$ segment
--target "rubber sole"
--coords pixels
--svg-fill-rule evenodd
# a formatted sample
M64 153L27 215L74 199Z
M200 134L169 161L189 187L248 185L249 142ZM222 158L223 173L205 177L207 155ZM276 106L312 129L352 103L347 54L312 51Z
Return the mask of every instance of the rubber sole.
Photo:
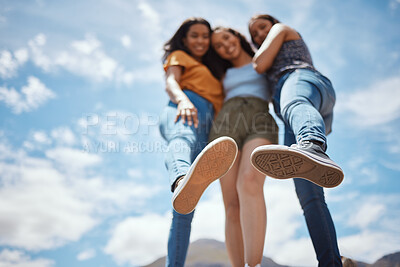
M251 162L254 167L265 175L278 179L301 178L308 180L322 187L331 188L338 186L343 181L344 175L339 166L335 165L333 161L329 161L325 159L312 155L312 154L285 146L277 145L266 145L268 146L257 147L252 153L251 158Z
M232 166L236 158L238 150L236 142L231 137L220 137L208 144L196 158L182 182L180 182L174 193L172 201L173 207L178 213L187 214L193 211L206 188L213 182L227 173Z

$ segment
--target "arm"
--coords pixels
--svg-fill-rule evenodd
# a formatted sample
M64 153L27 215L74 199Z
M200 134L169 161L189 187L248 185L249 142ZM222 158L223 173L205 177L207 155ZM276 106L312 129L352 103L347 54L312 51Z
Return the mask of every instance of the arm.
M182 90L179 84L180 79L183 72L183 67L179 66L171 66L167 68L166 77L166 90L172 102L178 105L177 108L177 114L175 120L176 123L181 116L182 118L182 123L185 123L187 121L190 126L194 123L194 125L197 129L198 124L197 109Z
M277 55L280 50L283 43L290 40L295 40L301 38L296 31L288 26L281 23L277 23L272 26L266 38L257 52L253 58L253 66L256 71L261 74L267 71L272 65Z

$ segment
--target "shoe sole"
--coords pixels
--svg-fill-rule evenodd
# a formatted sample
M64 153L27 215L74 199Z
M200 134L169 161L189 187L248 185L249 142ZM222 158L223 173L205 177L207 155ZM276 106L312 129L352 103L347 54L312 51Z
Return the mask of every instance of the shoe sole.
M343 172L339 166L334 165L330 162L326 162L325 159L317 157L309 153L285 146L277 145L270 145L257 148L252 152L251 158L251 162L254 167L265 175L278 179L301 178L308 180L322 187L331 188L338 186L342 182L344 177Z
M233 164L236 158L238 150L236 142L231 137L221 137L208 144L196 158L183 181L178 185L172 201L173 203L173 207L178 213L187 214L193 211L206 188L214 181L226 174Z

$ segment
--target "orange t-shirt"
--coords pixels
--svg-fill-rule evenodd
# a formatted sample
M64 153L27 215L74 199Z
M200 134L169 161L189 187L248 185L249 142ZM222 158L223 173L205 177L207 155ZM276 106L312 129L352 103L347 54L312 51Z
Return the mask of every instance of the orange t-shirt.
M166 72L169 66L180 66L184 68L179 84L182 89L187 89L192 91L196 93L206 99L212 103L216 114L218 113L222 106L224 98L223 88L221 82L213 76L209 69L203 64L199 62L185 52L181 50L176 50L169 55L166 60L164 64L164 69Z

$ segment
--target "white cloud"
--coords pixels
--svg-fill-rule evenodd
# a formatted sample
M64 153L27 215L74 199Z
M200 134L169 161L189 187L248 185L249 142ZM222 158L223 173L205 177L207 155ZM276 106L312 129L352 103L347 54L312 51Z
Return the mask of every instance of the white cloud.
M50 144L51 142L50 138L47 135L44 131L37 131L33 133L33 137L34 141L35 141L41 144Z
M55 97L54 92L49 89L37 78L31 75L28 79L28 85L21 88L21 93L17 91L13 88L9 89L4 87L0 87L0 101L5 102L7 106L11 107L14 113L19 114L23 112L28 112L38 108L50 99Z
M28 42L28 46L29 46L34 64L41 68L45 71L50 71L50 70L53 65L52 61L48 56L44 54L43 49L47 41L47 36L41 33L37 35L34 38Z
M212 184L207 190L209 194L203 196L197 208L194 216L192 229L191 240L192 241L203 238L212 238L224 242L225 238L225 232L224 228L225 224L224 208L222 196L218 182ZM211 195L211 197L207 198L207 195Z
M83 251L77 255L77 259L80 261L84 261L92 258L96 256L96 251L93 249L90 249Z
M147 264L156 259L166 254L167 244L167 238L171 219L169 215L146 214L141 216L128 218L117 224L112 231L111 237L104 249L105 253L109 254L120 264L129 263L133 265L142 265Z
M54 266L54 262L52 260L44 259L31 259L30 256L21 251L5 249L0 252L0 266L3 267L49 267Z
M398 252L398 248L400 247L400 240L397 233L397 236L390 232L376 231L367 231L362 232L358 234L354 234L347 236L339 238L339 248L342 254L348 257L351 257L358 260L366 262L373 263L384 255L391 253Z
M12 54L8 51L7 50L3 50L0 54L0 77L4 79L6 78L13 77L16 73L18 66L19 65L17 59L13 58Z
M76 139L74 134L69 127L59 127L57 128L52 130L51 132L51 136L54 140L54 142L58 143L58 144L70 146L75 144L76 143Z
M81 170L88 167L95 165L101 162L101 157L94 154L90 154L86 153L81 150L65 147L59 147L46 151L46 156L50 159L54 160L58 164L59 164L62 169L67 170L71 169L74 170Z
M23 65L28 59L29 55L27 49L23 48L24 49L20 49L16 51L15 52L14 54L17 61L20 65Z
M94 36L90 35L86 35L85 40L75 41L72 42L71 45L75 50L83 54L88 55L92 54L94 51L101 47L101 44Z
M150 187L124 180L104 179L93 170L86 169L100 163L101 159L98 155L87 155L71 148L56 148L48 150L45 154L57 164L47 159L36 158L27 156L23 151L10 147L4 143L0 143L1 158L0 165L0 176L2 180L0 188L0 245L22 248L33 251L57 248L69 242L77 241L88 231L98 224L102 219L115 213L122 214L133 209L137 210L144 206L150 198L156 195L160 191L160 187L152 185Z
M131 39L129 35L123 35L121 38L121 43L125 48L129 48L131 45L132 44Z
M25 159L26 161L15 164L0 163L1 176L3 177L3 185L0 189L0 237L0 244L24 248L30 250L48 249L61 246L67 242L76 241L87 231L95 225L96 221L89 215L93 207L90 203L86 203L75 196L74 191L65 184L65 179L62 174L53 169L46 161Z
M25 49L20 49L16 51L15 50L14 55L14 57L10 51L4 50L0 52L0 77L4 79L13 77L16 75L18 68L24 64L28 59L28 51Z
M400 118L400 77L392 77L372 84L370 87L347 94L340 94L337 103L336 112L346 116L350 121L353 124L366 127L374 127L389 123L399 118Z
M349 225L352 226L356 226L362 229L366 229L369 225L381 219L381 217L386 211L386 206L380 203L363 203L361 207L357 207L359 208L350 216L349 221Z
M143 177L143 171L139 169L129 169L127 172L130 177L134 179L139 179Z
M54 60L56 65L64 68L74 74L80 76L87 77L99 82L112 80L118 67L118 63L104 52L99 41L93 35L86 35L85 40L73 41L71 45L72 50L61 52Z

